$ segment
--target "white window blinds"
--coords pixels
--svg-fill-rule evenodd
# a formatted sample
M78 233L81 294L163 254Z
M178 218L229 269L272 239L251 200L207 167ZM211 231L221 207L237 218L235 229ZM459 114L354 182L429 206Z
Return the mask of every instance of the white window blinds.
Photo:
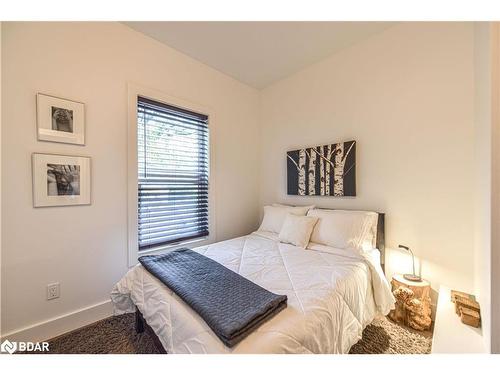
M208 215L209 161L208 116L178 108L145 98L139 96L137 113L138 135L138 229L139 251L163 245L176 243L191 239L209 236Z

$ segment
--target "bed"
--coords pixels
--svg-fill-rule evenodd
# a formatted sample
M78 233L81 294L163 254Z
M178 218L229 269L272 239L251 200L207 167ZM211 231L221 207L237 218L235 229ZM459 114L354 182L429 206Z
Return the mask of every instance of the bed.
M387 281L383 273L384 257L384 214L378 215L376 247L361 255L341 249L310 242L306 249L280 242L276 233L259 230L248 235L192 249L225 266L266 289L277 294L286 294L288 298L288 307L263 324L237 345L231 348L225 346L211 330L200 316L141 265L134 266L114 287L111 294L115 315L137 312L137 326L140 331L145 325L164 351L172 354L181 353L346 353L361 337L363 330L377 314L387 314L393 306L394 301Z

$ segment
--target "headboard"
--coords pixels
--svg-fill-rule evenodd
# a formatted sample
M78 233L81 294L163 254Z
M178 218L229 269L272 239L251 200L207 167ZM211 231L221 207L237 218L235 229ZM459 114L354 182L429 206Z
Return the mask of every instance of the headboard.
M380 260L382 269L385 273L385 213L382 213L378 212L377 234L376 237L376 246L377 248L380 252Z

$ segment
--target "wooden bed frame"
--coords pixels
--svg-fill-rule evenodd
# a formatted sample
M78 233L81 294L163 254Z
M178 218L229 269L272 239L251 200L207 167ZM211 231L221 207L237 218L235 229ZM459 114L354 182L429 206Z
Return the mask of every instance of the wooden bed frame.
M137 334L147 332L152 339L156 348L160 354L167 354L167 352L163 346L160 340L153 330L146 322L142 314L136 306L135 317L135 329ZM385 213L378 213L377 233L376 238L376 246L380 253L380 258L382 270L385 272Z

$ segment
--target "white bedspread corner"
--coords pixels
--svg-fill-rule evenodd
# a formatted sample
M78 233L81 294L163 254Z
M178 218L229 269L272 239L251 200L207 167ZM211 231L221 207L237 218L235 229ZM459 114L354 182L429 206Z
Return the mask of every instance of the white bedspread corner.
M392 293L390 285L382 269L380 259L380 253L376 248L363 254L363 256L370 268L372 279L372 288L374 292L374 297L379 313L385 316L392 310L395 308L395 303L396 301Z

